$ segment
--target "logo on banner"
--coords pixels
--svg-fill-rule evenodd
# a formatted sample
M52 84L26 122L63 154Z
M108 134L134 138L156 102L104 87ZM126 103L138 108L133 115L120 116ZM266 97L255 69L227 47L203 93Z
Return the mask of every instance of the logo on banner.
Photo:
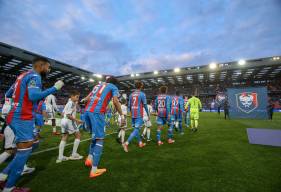
M236 97L237 107L242 111L246 113L249 113L256 109L258 106L258 102L257 93L255 92L245 92L236 94L235 93Z

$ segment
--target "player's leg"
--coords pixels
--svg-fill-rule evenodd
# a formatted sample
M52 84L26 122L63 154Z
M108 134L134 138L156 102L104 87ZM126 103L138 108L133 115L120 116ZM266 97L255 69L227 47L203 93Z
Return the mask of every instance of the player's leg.
M92 147L94 147L92 151L93 151L93 157L92 168L90 172L90 178L94 178L106 172L106 169L98 169L99 161L100 161L103 149L104 138L105 134L104 129L105 123L105 119L104 115L100 114L92 114L94 124L93 129L94 136L93 138L95 145Z
M151 129L150 129L152 125L150 120L146 122L147 132L146 130L147 140L148 142L151 141L150 134L151 136Z
M146 144L142 142L140 135L140 131L142 126L143 126L143 118L137 118L135 123L136 131L135 137L137 138L138 144L140 148L144 147Z
M161 140L161 132L165 123L164 120L164 118L158 117L157 118L157 123L158 125L156 137L157 141L157 143L159 146L163 144L163 142Z
M85 166L90 167L92 166L93 158L93 151L95 144L95 140L92 140L90 145L89 148L89 152L87 157L85 161ZM93 133L92 128L93 122L89 112L85 112L85 123L88 128L92 134L92 131Z
M15 136L12 130L9 126L6 126L4 129L4 152L0 154L0 164L2 164L4 162L11 156L15 153L16 147L14 143Z
M17 149L16 154L14 158L6 168L8 169L7 174L8 172L8 178L4 188L3 191L10 191L15 188L15 185L17 181L21 175L25 165L28 159L32 152L32 148L34 136L33 133L34 127L34 123L35 122L31 121L13 120L10 126L14 131L16 138L15 140L17 144Z
M173 130L175 126L176 119L175 115L171 115L170 120L170 126L168 128L168 143L170 144L176 142L172 139L173 137Z
M147 129L146 122L144 122L144 126L145 126L142 134L142 138L145 139L145 135L147 134Z
M191 112L190 114L190 118L191 130L193 131L195 127L194 114L194 112Z
M194 115L194 127L195 127L194 131L196 132L198 130L199 120L199 112L195 112L197 113Z
M67 141L68 135L68 133L64 132L63 131L62 136L59 146L59 153L58 157L56 161L56 163L62 163L60 162L65 161L69 159L65 156L64 157L64 152Z
M80 142L81 138L81 134L79 130L76 125L72 122L73 124L75 139L74 141L72 153L70 157L68 158L71 160L80 160L84 157L82 156L77 152Z

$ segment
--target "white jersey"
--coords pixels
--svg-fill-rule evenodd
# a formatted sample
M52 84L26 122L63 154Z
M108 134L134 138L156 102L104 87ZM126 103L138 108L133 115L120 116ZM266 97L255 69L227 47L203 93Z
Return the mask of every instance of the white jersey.
M47 96L45 100L46 106L47 107L47 111L53 111L53 110L57 111L58 107L57 109L56 99L55 96L51 94L52 95ZM49 109L51 110L48 110Z
M127 114L127 106L122 104L121 106L122 114L125 115L125 123L124 127L127 127L127 116L126 118ZM119 114L118 119L118 123L120 127L121 125L121 117Z
M2 115L5 116L8 114L11 109L12 105L12 99L10 98L5 98L5 102L2 108Z
M64 108L63 113L63 118L68 119L67 115L71 115L72 117L76 118L77 108L76 103L74 103L70 98Z
M145 108L143 108L143 118L148 118L148 116L145 110ZM150 115L152 111L152 106L151 105L147 105L148 111Z

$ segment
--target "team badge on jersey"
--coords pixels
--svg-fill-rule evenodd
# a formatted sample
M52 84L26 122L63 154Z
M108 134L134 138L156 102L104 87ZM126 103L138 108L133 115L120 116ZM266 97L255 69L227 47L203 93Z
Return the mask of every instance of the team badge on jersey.
M236 94L236 99L237 107L242 111L246 113L250 113L258 107L258 94L255 92L242 92L244 93L240 93Z

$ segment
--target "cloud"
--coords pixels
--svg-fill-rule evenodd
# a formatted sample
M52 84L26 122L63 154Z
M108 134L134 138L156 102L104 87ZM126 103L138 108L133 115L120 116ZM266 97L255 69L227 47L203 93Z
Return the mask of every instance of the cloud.
M197 57L198 57L203 53L199 52L183 52L185 53L173 54L163 54L146 58L140 58L136 60L128 62L125 66L123 66L121 71L122 73L123 74L135 72L143 72L157 70L169 69L175 67L181 67L186 66Z

